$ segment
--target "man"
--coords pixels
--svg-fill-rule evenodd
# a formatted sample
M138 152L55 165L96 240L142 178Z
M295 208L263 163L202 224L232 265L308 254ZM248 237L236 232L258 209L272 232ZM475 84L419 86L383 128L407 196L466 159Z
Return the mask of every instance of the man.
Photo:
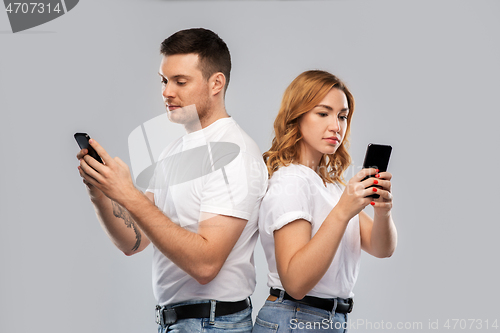
M134 187L127 165L117 157L111 158L94 139L90 143L105 162L101 164L81 150L78 155L80 174L83 178L100 222L115 245L127 255L138 253L152 243L154 248L153 267L153 289L158 302L156 313L160 331L201 332L201 330L250 332L252 328L250 296L255 288L255 272L253 262L253 251L257 237L257 219L259 205L267 187L267 171L256 143L245 133L225 111L224 97L229 80L231 65L229 50L224 42L212 31L200 28L180 31L166 39L161 46L162 59L159 72L162 82L162 92L169 119L184 126L187 134L166 148L161 155L148 189L145 195Z

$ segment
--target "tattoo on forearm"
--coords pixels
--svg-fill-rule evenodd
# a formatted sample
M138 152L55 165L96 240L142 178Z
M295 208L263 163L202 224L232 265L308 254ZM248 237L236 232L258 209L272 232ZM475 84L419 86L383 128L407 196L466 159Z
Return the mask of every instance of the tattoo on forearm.
M130 213L117 203L113 201L112 200L113 212L113 213L115 217L120 218L124 220L125 224L128 228L133 228L134 231L136 235L136 242L132 250L133 251L137 250L139 248L141 241L141 233L137 225L134 221L130 215Z

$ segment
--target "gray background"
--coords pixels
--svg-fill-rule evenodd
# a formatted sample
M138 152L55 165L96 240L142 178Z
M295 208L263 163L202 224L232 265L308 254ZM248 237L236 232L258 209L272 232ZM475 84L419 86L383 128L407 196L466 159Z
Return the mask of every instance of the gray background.
M381 260L364 255L356 290L356 304L350 322L367 321L376 326L359 325L354 331L372 331L383 323L423 323L419 332L429 331L428 324L437 320L441 331L447 319L483 319L483 330L499 317L498 220L495 207L499 204L498 177L499 110L497 97L500 86L499 1L268 1L203 2L85 0L63 17L22 33L11 34L6 12L0 14L0 107L1 112L0 221L0 332L155 332L153 310L155 303L151 288L151 248L130 258L115 249L99 226L77 171L75 132L84 131L97 139L111 154L130 162L126 140L131 131L142 123L164 112L158 75L160 41L179 29L202 26L216 31L226 41L232 53L233 67L226 108L264 151L270 146L273 122L285 87L302 71L315 68L330 70L348 83L356 99L350 151L355 163L347 178L359 169L368 142L391 143L395 150L389 167L393 174L394 216L399 234L399 247L392 258ZM267 266L259 244L255 252L259 283L253 298L256 313L267 295L266 276Z

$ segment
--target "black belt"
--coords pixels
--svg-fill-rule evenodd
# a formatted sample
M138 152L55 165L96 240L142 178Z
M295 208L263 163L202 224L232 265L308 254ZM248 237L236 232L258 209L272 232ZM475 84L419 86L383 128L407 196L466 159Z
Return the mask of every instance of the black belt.
M322 309L328 311L332 311L334 306L334 300L330 299L321 298L312 296L306 296L300 300L295 299L285 292L284 297L285 300L289 300L308 305L314 307ZM337 306L334 312L343 313L351 313L353 306L353 299L351 298L345 299L337 298ZM281 290L277 289L271 288L269 293L273 296L279 297Z
M210 318L211 303L197 303L195 304L190 304L178 306L164 307L157 305L155 310L156 314L156 323L160 325L167 325L172 324L181 319L196 318ZM248 298L244 300L235 302L223 302L217 301L215 307L215 317L217 317L232 314L246 309L250 304L250 299Z

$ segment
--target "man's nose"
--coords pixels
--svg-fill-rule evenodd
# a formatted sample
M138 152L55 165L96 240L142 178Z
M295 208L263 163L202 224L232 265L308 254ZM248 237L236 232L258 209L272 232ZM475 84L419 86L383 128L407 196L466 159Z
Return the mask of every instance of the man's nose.
M163 97L167 98L167 99L175 97L175 92L170 83L171 82L167 82L169 83L163 84L162 89L162 93Z

